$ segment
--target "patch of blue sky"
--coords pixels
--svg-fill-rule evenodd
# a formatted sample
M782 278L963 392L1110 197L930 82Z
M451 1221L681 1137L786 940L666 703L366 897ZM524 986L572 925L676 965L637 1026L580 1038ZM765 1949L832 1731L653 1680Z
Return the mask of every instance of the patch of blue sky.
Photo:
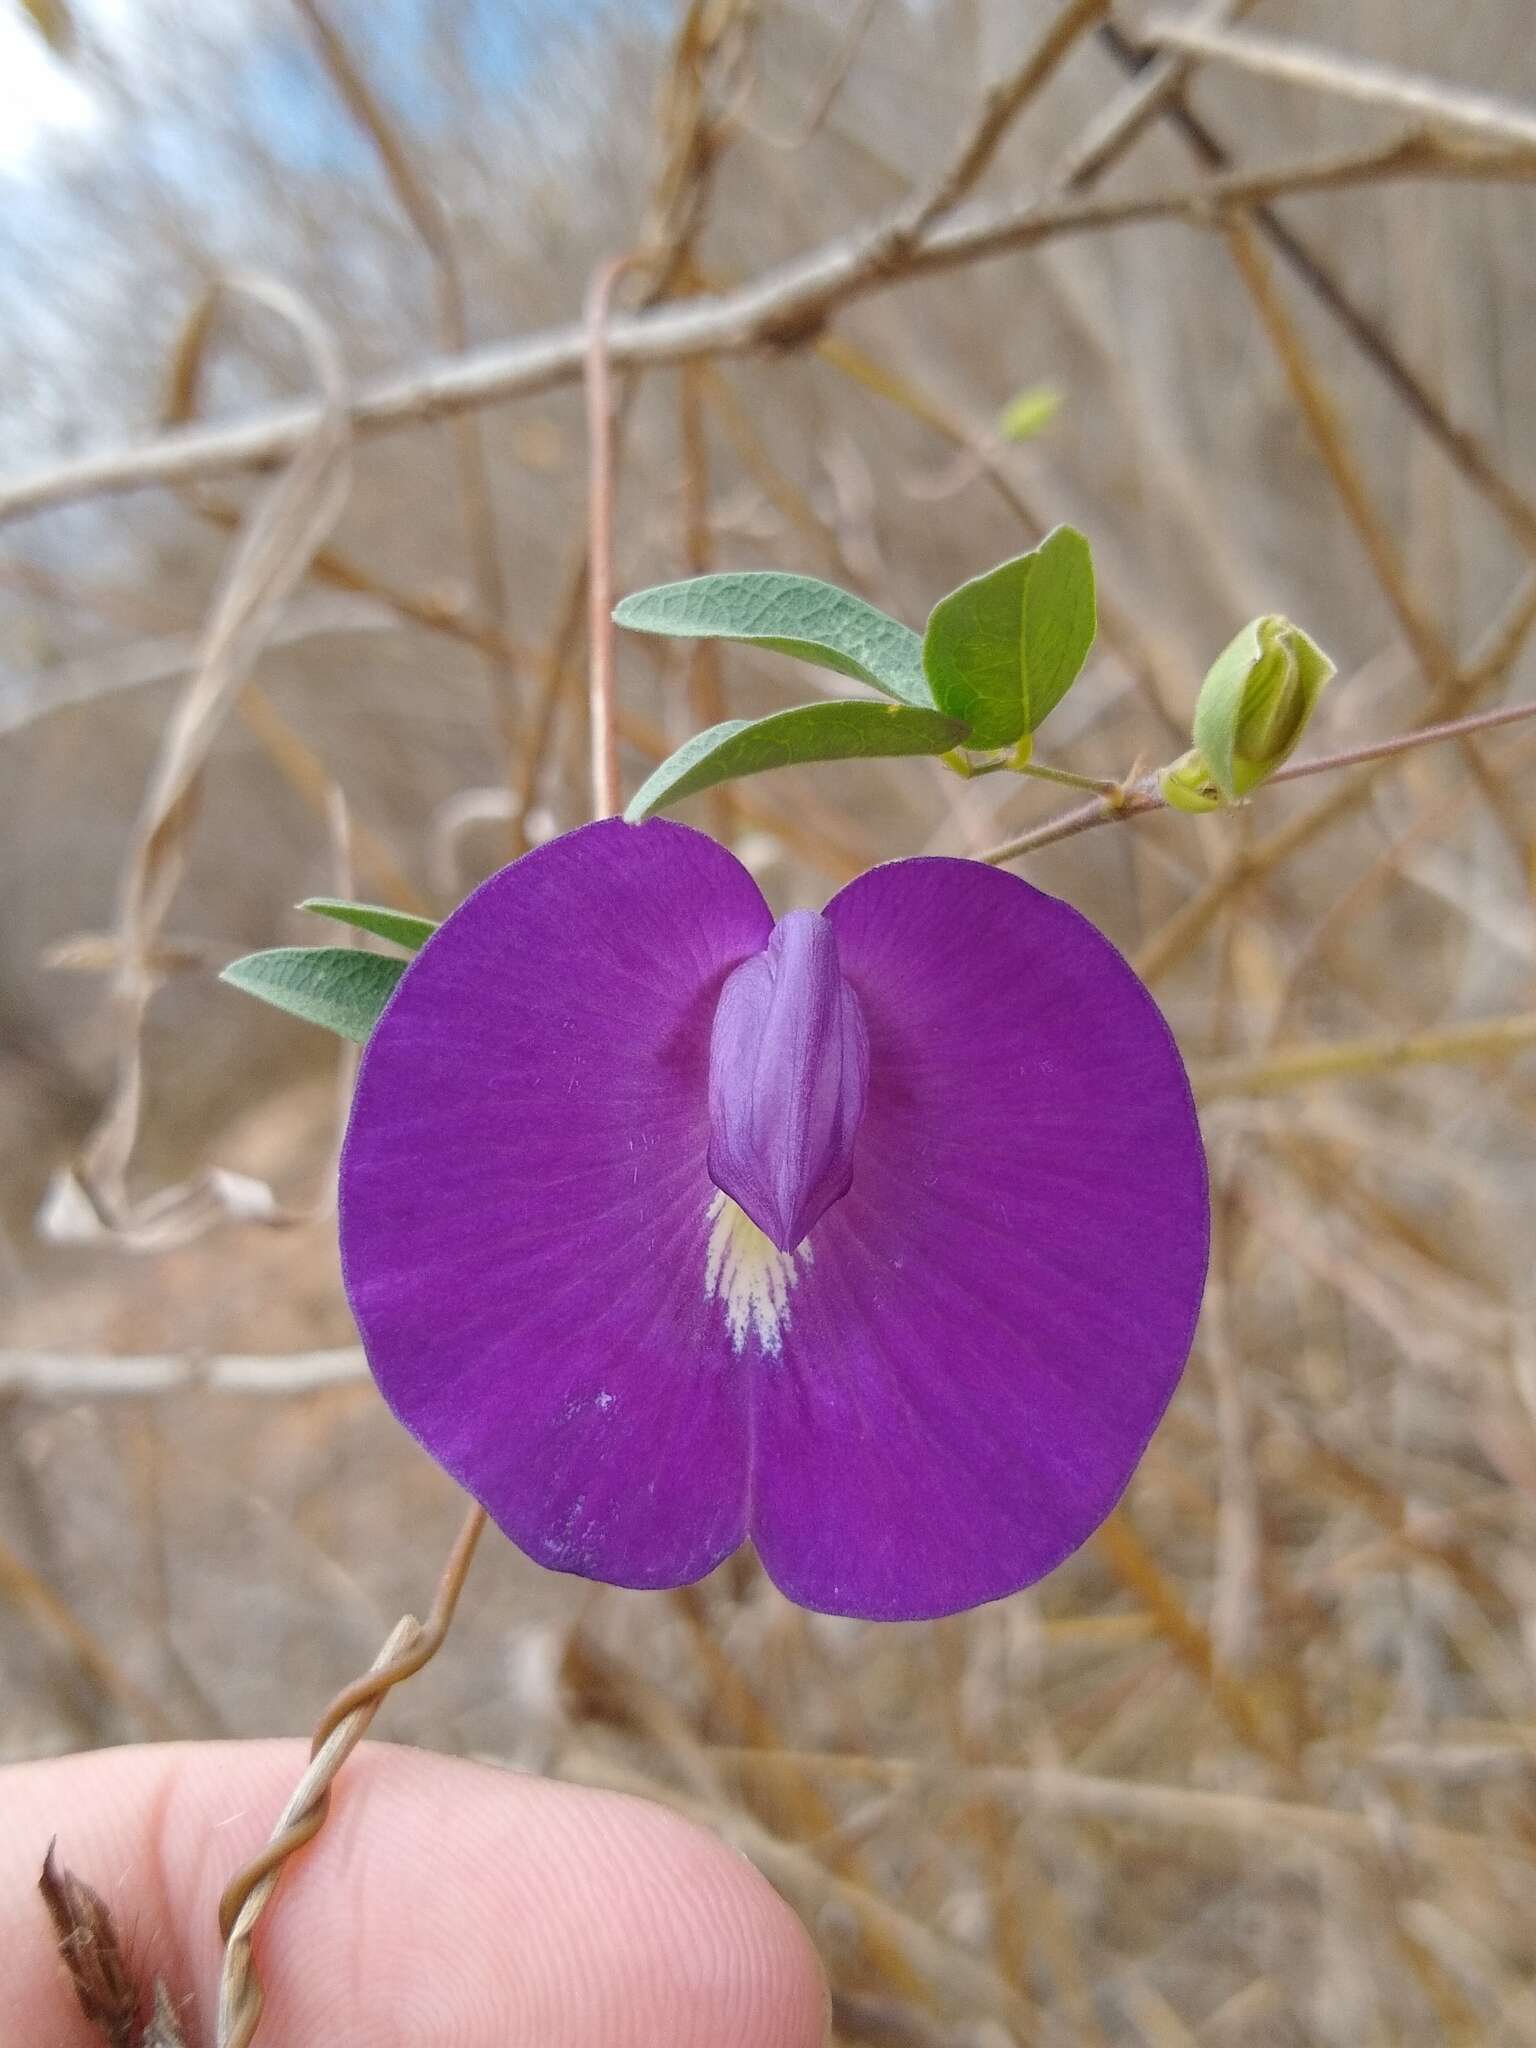
M536 87L542 61L558 41L620 13L612 0L456 0L374 0L366 7L355 2L337 14L349 48L364 66L368 85L405 131L431 139L463 116L463 102L442 59L445 40L451 35L454 63L486 103L512 103ZM279 160L298 168L348 175L364 171L372 161L371 147L344 113L302 27L253 38L231 82L240 110ZM671 13L670 0L631 0L621 11L625 19L663 25Z

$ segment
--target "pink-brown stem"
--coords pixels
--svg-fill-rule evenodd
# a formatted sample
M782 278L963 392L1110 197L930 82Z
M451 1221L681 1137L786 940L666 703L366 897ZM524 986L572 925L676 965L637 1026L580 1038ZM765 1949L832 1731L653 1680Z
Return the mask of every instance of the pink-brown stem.
M615 723L612 536L614 508L614 458L612 389L607 334L612 294L621 276L639 260L633 252L609 260L593 274L584 305L587 342L585 385L588 450L588 520L589 711L593 815L599 818L614 815L622 808Z
M1374 761L1428 745L1477 734L1536 716L1536 702L1511 706L1424 728L1308 760L1286 764L1268 778L1268 784L1276 784ZM1079 806L978 856L987 864L1000 865L1103 824L1113 823L1170 808L1158 789L1156 776L1148 776L1127 788L1119 800L1107 796Z

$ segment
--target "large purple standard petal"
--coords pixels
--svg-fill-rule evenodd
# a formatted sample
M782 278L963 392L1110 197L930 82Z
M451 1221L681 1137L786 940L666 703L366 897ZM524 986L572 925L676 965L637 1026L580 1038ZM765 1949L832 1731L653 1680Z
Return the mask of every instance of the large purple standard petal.
M806 1031L748 976L716 1047L741 1039L746 1104L718 1100L733 1174L747 1187L757 1146L770 1169L794 1155L808 1188L849 1135L808 1151L768 1113L749 1051L820 1076L857 1120L851 1186L786 1250L710 1181L710 1038L728 977L767 948L774 923L752 880L725 850L685 827L607 823L565 836L491 879L427 944L376 1027L363 1063L342 1171L343 1269L376 1377L399 1417L529 1554L547 1565L631 1586L674 1585L702 1575L751 1531L770 1574L793 1599L828 1611L891 1619L948 1613L1030 1584L1082 1542L1117 1499L1175 1386L1191 1341L1205 1269L1208 1221L1203 1151L1180 1058L1152 999L1114 949L1074 911L1010 876L964 861L908 860L862 876L827 907L837 960L799 962ZM851 1079L821 1058L836 1035L817 1027L834 973L846 977L859 1027ZM780 927L779 970L821 920Z
M729 853L701 834L663 821L635 828L610 820L554 841L494 876L432 936L375 1028L362 1063L341 1171L341 1233L345 1281L375 1375L394 1412L526 1552L545 1565L632 1586L674 1585L702 1576L743 1540L748 1490L748 1378L705 1282L710 1230L708 1063L713 1012L727 974L766 945L774 922L753 881Z
M1038 1579L1078 1546L1113 1507L1174 1390L1191 1343L1208 1259L1208 1203L1202 1143L1181 1059L1154 1001L1114 948L1074 910L1011 876L972 862L905 860L865 874L826 909L869 1031L869 1087L850 1191L814 1228L778 1353L756 1362L752 1533L767 1571L792 1599L818 1610L888 1619L933 1617L995 1598Z

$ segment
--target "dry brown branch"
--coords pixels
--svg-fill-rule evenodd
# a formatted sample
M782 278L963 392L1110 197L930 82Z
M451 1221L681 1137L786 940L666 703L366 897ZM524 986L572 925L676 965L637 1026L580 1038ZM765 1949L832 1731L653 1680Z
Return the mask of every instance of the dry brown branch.
M340 787L313 750L281 714L264 691L253 683L248 686L236 705L236 715L318 820L325 822L332 816ZM350 842L360 873L367 877L369 887L394 907L424 915L430 914L429 905L407 876L381 836L363 822L352 816L349 821Z
M252 682L236 697L235 715L256 738L282 776L321 821L328 823L341 799L339 784L264 692ZM216 285L203 291L182 327L170 356L160 420L163 429L183 426L197 417L208 372L221 293ZM382 623L402 608L394 593L386 593L335 551L322 543L312 554L308 575L375 605L369 623ZM359 862L388 899L399 907L423 911L427 909L380 838L365 824L350 825ZM244 512L202 490L182 491L182 501L200 518L238 538L244 523ZM267 629L266 647L282 643L285 627L302 601L296 599ZM187 665L198 657L199 641L193 638Z
M492 621L426 593L402 589L331 545L318 551L310 568L314 580L363 595L402 621L539 672L540 686L520 748L519 786L498 816L523 817L533 802L548 743L548 732L559 695L576 687L572 663L581 625L585 591L585 552L562 597L553 646L544 654L509 639ZM332 781L312 752L254 684L239 699L238 714L316 815L322 815ZM866 854L813 824L808 814L781 812L747 794L733 793L742 818L774 833L828 874L845 880L869 862ZM362 823L353 822L358 862L384 901L425 914L430 910L382 841ZM654 764L672 750L665 732L622 704L616 713L620 739ZM202 496L197 503L198 514L221 526L236 528L239 514ZM802 516L814 520L814 511L804 506Z
M651 280L641 302L642 315L692 280L694 244L705 222L731 121L714 106L718 71L733 74L750 46L754 15L744 0L726 0L714 7L687 0L666 75L658 127L659 163L649 196L639 249L628 260L646 264ZM584 610L589 622L589 749L611 745L611 730L620 723L612 703L600 721L591 715L590 690L602 669L611 670L611 604L603 607L601 628L590 630L597 609L591 590L590 521L603 494L590 488L597 469L616 467L638 395L638 379L624 378L616 403L607 393L612 364L611 327L604 305L601 336L594 340L593 278L588 281L589 302L583 324L581 368L588 406L589 532L575 549L557 609L555 630L540 664L539 690L515 790L512 848L514 855L528 850L527 820L544 775L562 697L567 691ZM616 759L603 764L604 780L618 802L619 773ZM604 428L594 434L594 381L600 388ZM601 360L593 377L594 351Z
M719 1717L751 1741L773 1747L781 1742L774 1718L723 1648L700 1589L687 1585L670 1595L670 1604L685 1626L690 1647L706 1676ZM761 1824L798 1839L814 1839L842 1877L852 1880L861 1896L868 1896L869 1879L857 1850L832 1848L838 1814L808 1775L789 1772L768 1798L757 1802ZM692 1780L706 1779L720 1790L709 1755L688 1727L686 1719L628 1670L609 1666L607 1672L611 1691L626 1712L637 1714L649 1732L662 1734L664 1747ZM923 1980L874 1915L862 1918L861 1937L885 1979L903 1995L923 1999ZM591 1647L582 1645L580 1656L591 1659Z
M886 239L875 260L881 268L897 267L909 259L933 224L948 217L981 179L1016 118L1045 86L1076 44L1108 12L1108 0L1065 0L1043 34L1012 72L986 91L971 127L930 189L919 193L886 229Z
M1096 1776L1075 1771L987 1765L970 1774L1033 1808L1132 1827L1146 1826L1161 1830L1212 1830L1240 1841L1259 1839L1295 1849L1311 1842L1359 1854L1385 1856L1400 1854L1429 1863L1444 1862L1459 1870L1475 1870L1481 1859L1491 1856L1525 1868L1536 1862L1536 1849L1518 1839L1480 1836L1445 1827L1404 1822L1385 1812L1377 1816L1294 1801ZM739 1750L717 1750L717 1757L755 1771L822 1766L830 1775L864 1776L876 1782L919 1782L926 1777L957 1770L952 1762L932 1763L923 1760Z
M766 129L743 110L735 117L757 143L790 155L808 146L821 130L836 101L861 50L882 0L860 0L854 19L812 97L809 108L797 131L779 135Z
M1536 504L1510 481L1478 437L1451 419L1445 407L1332 265L1272 204L1258 204L1247 210L1254 227L1333 318L1456 468L1489 502L1527 550L1536 550ZM1170 79L1158 93L1156 109L1187 145L1196 162L1212 172L1231 170L1233 158L1218 138L1208 118L1196 114L1182 96L1181 82ZM1136 81L1178 60L1144 52L1111 22L1100 30L1101 41ZM1120 152L1118 147L1100 152L1081 169L1070 165L1072 187L1091 182ZM1121 148L1140 128L1113 139Z
M196 1390L284 1398L325 1388L358 1384L369 1377L365 1357L358 1347L288 1354L227 1354L205 1358L179 1354L117 1354L0 1350L0 1394L69 1401L140 1397Z
M1341 416L1316 361L1277 291L1250 217L1232 215L1225 236L1236 267L1283 370L1295 400L1348 519L1367 556L1378 585L1417 660L1435 706L1447 707L1465 695L1456 654L1448 639L1417 598L1408 564L1370 490Z
M1054 182L1067 191L1087 187L1124 154L1181 90L1195 68L1194 58L1175 55L1147 59L1134 79L1088 126L1055 168ZM1258 0L1204 0L1194 20L1203 29L1221 28L1245 15ZM1106 32L1118 38L1120 32L1110 24Z
M437 343L446 353L461 354L470 344L468 306L451 223L440 201L412 164L412 156L319 0L292 0L314 37L324 67L343 106L374 148L394 194L429 258L435 283ZM507 629L507 605L499 534L481 422L472 410L455 416L450 423L461 519L468 550L473 589L481 613L504 642ZM483 650L493 720L509 789L515 785L520 729L516 667L505 645Z
M1408 73L1368 59L1346 57L1310 46L1243 31L1221 30L1159 16L1149 21L1141 32L1142 42L1210 62L1226 64L1266 78L1421 117L1483 139L1536 143L1536 113L1514 101L1461 88L1439 79Z
M1016 519L1031 546L1045 534L1050 522L1006 472L999 446L971 428L912 379L836 333L818 339L816 354L846 376L924 423L968 456L1003 505ZM1143 631L1130 609L1119 601L1100 574L1097 595L1099 637L1103 645L1121 661L1171 742L1182 743L1182 728L1172 709L1176 679L1167 661Z
M709 364L684 365L677 375L677 394L681 528L679 553L687 576L706 574L715 566L711 521L710 454L706 399L724 389L728 407L730 394L721 376L710 382ZM701 638L689 645L686 657L686 701L693 728L701 732L722 722L727 716L719 645ZM707 830L729 845L737 813L733 792L727 786L712 791L706 805ZM772 473L764 450L764 466Z
M610 329L609 356L615 370L674 364L697 356L740 354L817 330L833 313L908 276L930 275L1062 237L1163 220L1209 229L1227 206L1251 206L1282 196L1417 179L1536 183L1536 143L1486 147L1412 134L1376 147L1212 178L1194 187L1116 199L1035 199L965 208L925 236L898 273L881 264L889 223L843 239L733 291L616 320ZM0 521L93 496L262 468L293 453L317 424L316 408L294 403L226 427L170 434L144 446L57 463L0 488ZM579 323L508 345L435 360L357 389L350 404L351 425L360 434L395 430L473 407L556 389L579 380L585 360L586 332Z
M1191 1079L1200 1100L1280 1092L1318 1080L1378 1074L1414 1066L1512 1057L1536 1045L1536 1014L1519 1014L1404 1035L1279 1048L1257 1060L1236 1059L1194 1067Z
M46 1637L62 1647L99 1692L121 1710L144 1736L158 1740L172 1739L181 1732L159 1704L123 1671L115 1658L48 1581L0 1541L0 1595Z
M859 1926L866 1940L879 1939L889 1952L904 1957L913 1973L941 1992L957 1993L977 2010L995 2011L1029 2038L1035 2013L1027 1998L964 1948L873 1891L827 1871L810 1848L781 1839L744 1812L723 1814L716 1808L678 1793L661 1781L582 1751L564 1756L559 1775L575 1782L603 1785L664 1802L702 1822L732 1841L811 1922L830 1907ZM792 1751L789 1770L798 1768Z
M1417 599L1406 564L1383 516L1375 506L1339 411L1297 326L1276 291L1270 269L1248 220L1233 215L1225 233L1233 260L1281 366L1340 502L1368 558L1378 584L1432 689L1443 689L1454 677L1457 665L1453 649Z
M682 0L678 29L665 71L656 124L657 166L648 196L640 244L654 276L648 304L670 297L677 286L686 284L694 247L705 220L720 156L735 124L736 112L745 95L744 79L758 22L756 0Z
M1296 1760L1289 1745L1276 1729L1261 1688L1219 1665L1207 1629L1189 1612L1176 1587L1150 1551L1123 1505L1101 1527L1092 1540L1114 1575L1147 1610L1177 1656L1195 1674L1216 1708L1242 1743L1286 1774L1293 1772Z

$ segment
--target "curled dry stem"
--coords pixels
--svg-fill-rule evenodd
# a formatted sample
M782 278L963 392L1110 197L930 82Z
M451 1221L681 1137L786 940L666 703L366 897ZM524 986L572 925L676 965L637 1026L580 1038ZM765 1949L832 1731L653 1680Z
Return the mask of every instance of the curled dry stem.
M221 1975L217 2048L248 2048L260 2019L264 1996L251 1953L254 1930L279 1882L284 1863L315 1836L326 1818L332 1783L345 1760L363 1736L387 1693L421 1668L436 1654L446 1637L487 1516L478 1503L470 1509L456 1537L425 1625L407 1615L396 1625L369 1671L339 1692L322 1717L311 1741L311 1760L265 1847L231 1879L219 1903L219 1926L226 1947Z

